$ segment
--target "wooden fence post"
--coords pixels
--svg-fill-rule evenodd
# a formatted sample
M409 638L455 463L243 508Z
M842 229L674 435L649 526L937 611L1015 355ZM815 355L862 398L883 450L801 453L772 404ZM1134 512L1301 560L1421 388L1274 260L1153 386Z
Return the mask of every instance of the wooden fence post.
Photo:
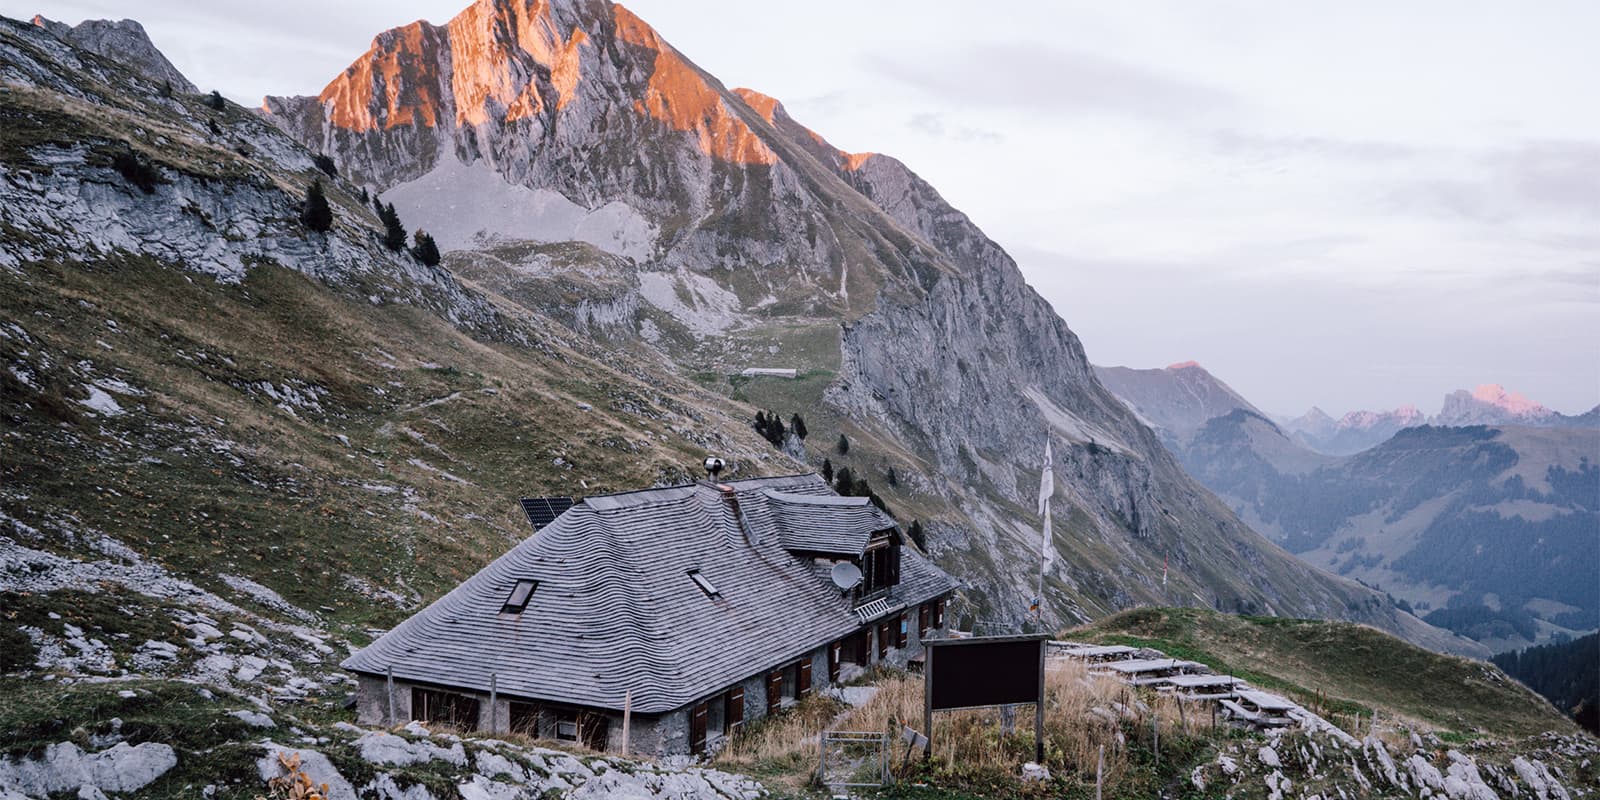
M630 728L631 722L631 689L625 691L622 732L622 754L627 755L629 751ZM726 708L723 713L726 714Z
M497 674L492 672L490 676L489 695L489 732L492 734L497 733Z
M1096 770L1096 781L1095 796L1096 800L1102 800L1103 775L1104 763L1104 744L1099 745L1099 752Z
M1152 710L1152 731L1153 747L1156 767L1159 769L1160 759L1159 736L1159 715Z

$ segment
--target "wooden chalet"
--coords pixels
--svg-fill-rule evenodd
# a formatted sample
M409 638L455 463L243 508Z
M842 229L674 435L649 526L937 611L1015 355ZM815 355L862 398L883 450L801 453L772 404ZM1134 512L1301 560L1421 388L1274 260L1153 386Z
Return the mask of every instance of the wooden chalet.
M954 581L903 539L894 520L862 498L838 497L818 475L807 475L688 485L565 501L524 504L537 531L474 576L342 663L358 677L357 708L362 724L388 724L415 719L492 732L512 731L581 743L598 750L660 756L706 752L740 726L778 711L819 688L849 679L876 662L900 665L920 651L923 638L941 634ZM829 576L838 563L854 564L862 576L860 584L841 590ZM626 748L622 740L625 708L630 718Z

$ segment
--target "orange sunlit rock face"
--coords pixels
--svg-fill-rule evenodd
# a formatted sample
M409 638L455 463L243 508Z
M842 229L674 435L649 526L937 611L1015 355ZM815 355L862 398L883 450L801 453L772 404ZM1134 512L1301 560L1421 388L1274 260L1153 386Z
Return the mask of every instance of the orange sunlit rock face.
M448 25L452 54L452 86L456 102L458 123L479 124L489 121L495 105L505 109L504 119L511 120L534 116L546 110L536 81L520 78L513 65L529 60L549 68L558 97L557 110L565 108L575 95L579 74L579 47L589 41L585 32L575 29L564 39L552 17L549 4L544 0L529 3L480 1L456 16Z
M837 168L855 172L876 153L851 153L835 148L816 132L797 123L790 117L777 99L756 90L741 87L733 90L747 105L758 113L770 124L776 126L780 124L779 115L783 116L782 122L795 127L802 131L817 144L834 151Z
M770 124L776 124L776 113L781 104L773 97L751 89L741 87L733 90L748 105L755 110Z
M498 117L509 121L546 112L537 81L530 79L529 63L548 67L560 110L575 97L581 75L580 48L589 42L588 34L575 28L565 38L555 25L547 0L501 2L478 0L441 28L422 21L378 35L369 50L319 93L333 125L360 132L416 124L432 127L452 113L458 125L482 124ZM440 96L447 85L448 97Z
M431 127L437 123L439 30L426 22L418 21L375 37L372 48L326 87L318 97L328 108L331 124L357 131L368 131L381 125L384 129L419 123ZM381 121L374 109L381 109Z
M444 124L471 126L552 114L566 108L579 93L584 51L593 47L590 33L575 27L561 31L548 0L477 0L443 27L420 21L378 35L371 48L318 94L331 125L358 132L414 125L433 127ZM633 104L638 112L694 136L700 149L710 156L735 163L771 165L777 156L716 88L644 22L621 6L614 6L617 40L646 49L651 74L645 92ZM776 101L766 97L769 122L777 107ZM548 83L535 76L548 74Z
M653 70L644 99L635 101L635 108L676 130L698 134L700 150L716 158L737 163L770 165L776 162L776 155L741 118L725 105L722 98L687 61L661 39L653 29L621 5L615 8L617 36L622 41L655 51Z
M844 159L844 168L850 171L856 171L870 159L878 154L867 151L862 153L843 153Z

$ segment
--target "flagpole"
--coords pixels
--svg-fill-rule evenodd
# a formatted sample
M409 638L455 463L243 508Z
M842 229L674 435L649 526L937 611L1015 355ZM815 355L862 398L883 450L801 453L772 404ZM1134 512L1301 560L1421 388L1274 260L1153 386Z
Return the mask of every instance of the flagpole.
M1039 498L1039 508L1041 520L1041 533L1042 539L1039 571L1035 597L1035 604L1036 619L1039 629L1043 631L1044 599L1043 594L1044 574L1052 559L1053 547L1050 512L1050 500L1054 492L1053 463L1050 438L1047 431Z

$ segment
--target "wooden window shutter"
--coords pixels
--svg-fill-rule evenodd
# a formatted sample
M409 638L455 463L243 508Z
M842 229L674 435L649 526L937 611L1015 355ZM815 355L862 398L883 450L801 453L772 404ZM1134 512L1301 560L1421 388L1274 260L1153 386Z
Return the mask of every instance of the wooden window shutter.
M925 638L930 630L931 612L930 608L928 604L922 604L918 610L918 622L919 638Z
M776 670L768 673L766 684L766 714L771 715L781 708L783 670Z
M796 697L804 697L810 694L812 690L813 659L809 656L805 656L799 663L797 690Z
M935 603L934 610L934 620L933 624L935 628L944 628L945 600L941 598Z
M724 717L724 732L727 733L737 729L742 726L744 719L744 697L745 691L742 685L733 689L727 694Z
M898 624L898 630L896 647L903 648L907 647L908 643L909 616L908 612L903 612L899 615Z
M900 581L901 553L901 544L897 541L893 541L888 551L889 562L888 567L888 574L886 584L891 586L898 585Z
M692 753L697 754L703 753L706 747L708 710L706 701L693 705L690 712L690 748Z
M888 656L890 629L890 624L887 621L879 623L877 631L878 641L878 658L881 660Z
M830 684L839 681L842 659L843 642L835 642L829 646L828 673L828 680Z

